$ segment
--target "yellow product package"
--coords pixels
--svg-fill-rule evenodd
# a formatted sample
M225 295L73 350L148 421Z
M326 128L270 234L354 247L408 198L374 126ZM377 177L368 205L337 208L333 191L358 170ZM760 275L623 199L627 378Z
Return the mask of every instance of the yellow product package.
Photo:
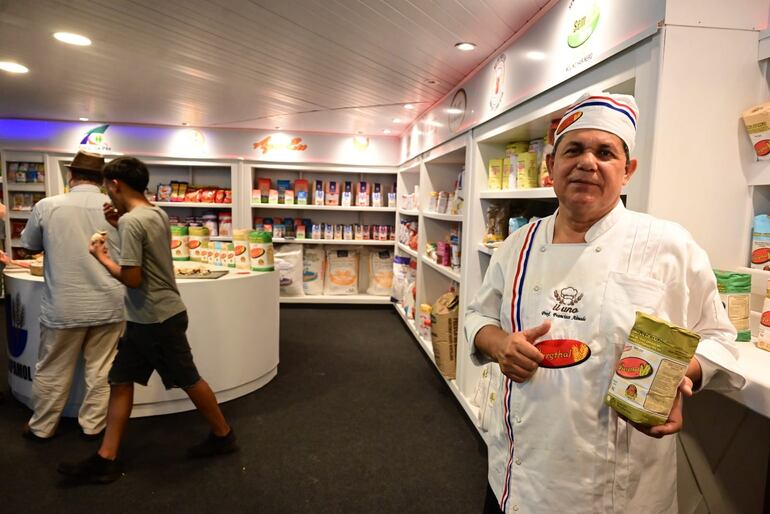
M606 404L631 421L648 426L664 424L667 420L677 394L678 387L694 354L700 338L697 334L641 312L637 312L635 323L631 330L611 381L606 398Z

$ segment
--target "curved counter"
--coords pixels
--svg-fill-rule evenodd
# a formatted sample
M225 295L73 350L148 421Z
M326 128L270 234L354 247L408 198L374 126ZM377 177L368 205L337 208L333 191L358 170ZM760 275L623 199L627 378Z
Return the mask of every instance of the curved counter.
M210 385L220 403L243 396L263 386L276 376L279 359L279 286L277 272L260 273L231 271L228 275L215 279L179 279L177 283L182 298L187 308L189 320L187 335L195 361L201 375ZM12 394L23 403L31 407L31 387L38 355L40 306L43 278L29 275L26 271L5 270L6 317L9 363L9 384ZM132 417L138 417L186 411L196 408L180 389L165 390L157 373L153 373L147 387L136 386ZM84 385L81 359L64 415L75 418L83 397Z

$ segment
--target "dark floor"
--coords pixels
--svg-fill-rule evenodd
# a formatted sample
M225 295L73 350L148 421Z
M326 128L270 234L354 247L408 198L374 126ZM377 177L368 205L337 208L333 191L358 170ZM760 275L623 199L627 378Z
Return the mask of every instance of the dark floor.
M195 412L130 420L122 454L127 470L119 482L106 486L63 487L55 470L58 461L78 459L96 450L97 445L78 439L76 422L64 420L55 439L43 445L28 442L18 435L30 412L8 396L5 373L0 381L6 399L0 403L0 512L28 513L187 512L331 513L480 513L486 484L486 450L450 391L391 307L323 308L301 306L282 308L279 375L267 386L243 398L226 403L222 408L236 429L241 452L206 462L184 460L185 447L203 437L207 430ZM0 369L7 369L6 351L0 351Z

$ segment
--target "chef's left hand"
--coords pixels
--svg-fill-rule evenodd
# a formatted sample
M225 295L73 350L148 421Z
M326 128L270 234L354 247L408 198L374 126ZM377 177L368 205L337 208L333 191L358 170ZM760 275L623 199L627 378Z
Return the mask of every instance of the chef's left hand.
M682 411L683 397L690 397L693 393L693 381L685 375L679 385L677 394L667 420L664 424L653 427L644 426L630 421L626 419L626 421L639 431L650 437L659 438L680 432L683 426L683 415Z

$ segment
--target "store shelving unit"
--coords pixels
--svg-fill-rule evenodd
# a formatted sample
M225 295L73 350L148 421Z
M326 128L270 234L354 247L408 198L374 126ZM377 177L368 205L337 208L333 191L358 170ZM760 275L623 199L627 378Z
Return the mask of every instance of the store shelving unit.
M249 226L253 227L253 218L258 217L291 217L295 219L309 218L315 223L354 225L395 225L396 207L387 205L387 194L396 183L396 168L387 166L346 166L315 164L246 163L244 190L248 190L248 202L250 213ZM307 179L309 184L308 205L258 203L253 200L252 191L258 188L257 178L269 178L275 187L276 180L286 180ZM359 295L307 295L299 297L281 297L281 303L340 304L387 304L391 300L386 296L375 296L366 294L366 275L361 268L359 274ZM331 205L312 205L315 180L322 180L325 184L334 180L338 185L341 200L343 184L347 181L351 182L354 192L351 206ZM341 246L352 247L395 247L395 241L319 239L297 239L275 238L273 243L312 244L327 245L332 248ZM381 185L383 207L355 206L355 189L360 181Z
M5 229L3 233L3 250L9 253L14 258L20 258L21 242L19 236L22 227L31 216L31 210L22 210L14 209L13 195L18 194L32 194L46 196L46 183L49 177L48 169L44 153L35 152L1 151L0 156L2 183L2 201L6 206ZM43 182L28 183L24 182L17 182L13 173L8 173L12 163L34 163L36 167L41 167L44 174Z

